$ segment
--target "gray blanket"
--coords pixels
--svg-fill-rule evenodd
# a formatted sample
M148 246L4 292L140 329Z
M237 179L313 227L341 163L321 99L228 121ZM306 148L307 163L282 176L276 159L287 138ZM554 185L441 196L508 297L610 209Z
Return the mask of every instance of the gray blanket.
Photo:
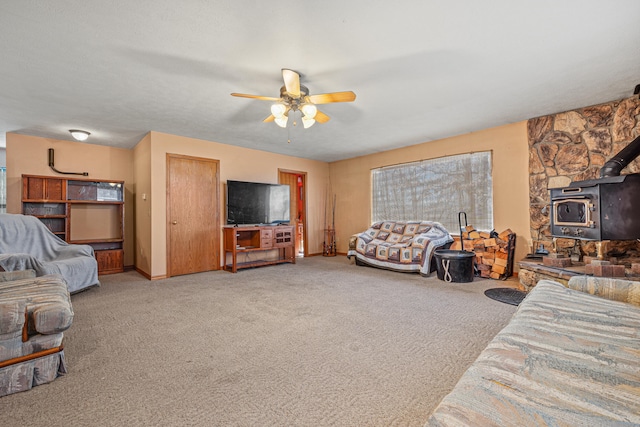
M37 277L49 274L60 274L66 280L69 292L76 292L94 285L99 285L97 270L97 264L92 246L69 244L55 235L36 217L18 214L0 214L0 267L7 271L31 269L36 271Z

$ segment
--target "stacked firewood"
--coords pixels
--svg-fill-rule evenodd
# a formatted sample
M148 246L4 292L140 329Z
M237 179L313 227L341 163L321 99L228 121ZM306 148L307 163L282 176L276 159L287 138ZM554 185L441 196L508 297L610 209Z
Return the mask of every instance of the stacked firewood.
M467 225L462 234L462 246L459 237L454 237L455 240L450 249L455 250L463 250L475 253L475 258L476 266L481 277L495 279L501 279L505 278L512 273L512 266L509 265L510 259L510 251L512 256L515 243L515 235L509 228L498 234L494 231L490 232L480 231L476 230L472 225Z

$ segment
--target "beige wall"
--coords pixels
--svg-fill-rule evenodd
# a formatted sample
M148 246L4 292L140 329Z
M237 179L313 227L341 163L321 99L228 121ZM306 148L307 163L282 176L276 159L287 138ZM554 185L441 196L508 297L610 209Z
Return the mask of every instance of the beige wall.
M283 169L307 173L307 237L310 255L321 253L323 237L323 199L329 174L329 167L327 163L271 153L185 137L150 131L150 168L151 196L148 202L151 208L151 219L142 215L138 217L142 229L150 228L152 238L151 251L151 270L147 273L153 278L165 277L167 268L166 257L167 220L166 211L166 154L171 153L218 160L220 167L220 186L221 204L219 213L222 225L225 221L224 208L224 185L228 179L274 183L278 183L278 169ZM135 200L140 201L140 194Z
M151 275L151 258L152 248L151 205L150 201L152 192L151 169L151 136L149 132L134 148L133 153L134 175L134 198L133 203L135 222L136 226L134 263L137 269L149 276Z
M318 254L322 252L324 202L322 198L328 181L329 168L327 163L274 154L206 141L155 132L150 132L131 150L7 133L7 212L18 214L21 210L21 174L57 176L48 166L48 148L55 148L55 165L58 170L68 171L89 172L89 178L125 180L125 265L135 265L137 269L152 278L165 277L166 271L166 154L170 153L215 159L220 161L220 195L224 196L224 183L229 179L278 183L278 168L307 173L308 194L307 207L307 228L310 254ZM221 203L219 215L224 222L224 204Z
M48 163L48 149L53 147L55 156L55 166L57 170L75 172L89 172L88 177L77 176L80 178L87 178L117 180L125 181L125 230L124 265L134 265L134 220L132 207L134 190L133 183L133 166L131 150L67 141L23 135L12 133L6 133L7 171L7 213L21 213L21 191L22 193L21 174L65 177L63 178L75 177L71 175L59 175L50 169Z
M332 163L330 169L332 191L336 194L336 227L338 252L347 253L349 236L367 228L371 222L371 169L391 165L476 151L493 151L493 161L494 228L499 232L509 227L517 234L516 253L515 259L522 259L529 250L529 214L528 145L526 121L513 124L385 152ZM459 234L454 230L449 230L453 234Z
M215 159L220 162L220 195L224 200L224 184L229 179L277 183L279 169L307 173L307 225L309 254L321 254L324 237L323 233L328 194L336 194L336 224L338 251L346 254L349 235L364 230L370 223L370 170L377 167L474 151L493 150L494 226L499 231L510 227L518 236L516 259L522 259L528 251L529 231L529 216L528 149L526 121L515 124L333 163L315 161L156 132L150 132L131 150L7 133L7 212L20 213L21 174L56 175L48 167L48 148L55 148L55 165L59 170L88 171L90 178L125 180L125 265L134 265L149 277L157 278L166 276L166 154L170 153ZM224 222L224 203L221 199L220 218Z

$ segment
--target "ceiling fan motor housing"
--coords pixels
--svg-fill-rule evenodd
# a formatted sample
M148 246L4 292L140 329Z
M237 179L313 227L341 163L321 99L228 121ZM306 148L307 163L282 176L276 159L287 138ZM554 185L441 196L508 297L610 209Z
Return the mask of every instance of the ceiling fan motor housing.
M280 90L280 96L283 100L285 104L287 104L293 111L297 110L301 104L305 103L305 99L308 95L309 92L307 87L303 85L300 85L300 97L295 97L286 90L286 86L282 86Z

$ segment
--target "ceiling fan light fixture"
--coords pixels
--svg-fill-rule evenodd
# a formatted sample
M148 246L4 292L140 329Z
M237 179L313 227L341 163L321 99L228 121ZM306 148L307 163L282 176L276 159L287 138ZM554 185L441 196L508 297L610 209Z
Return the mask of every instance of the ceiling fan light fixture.
M276 117L275 120L274 120L277 125L283 128L286 128L288 120L288 117L285 115L280 116L282 117Z
M285 116L285 114L287 111L287 106L281 103L273 103L271 107L271 112L273 116L277 118L281 118Z
M86 131L74 129L72 129L68 131L71 133L72 137L78 141L85 141L89 137L90 133Z
M306 129L312 126L316 122L315 119L311 118L306 117L308 116L303 116L301 120L302 120L303 126Z
M317 108L314 104L310 103L306 103L301 106L301 110L305 117L309 119L314 119L317 113Z
M328 115L318 109L316 105L345 102L353 102L357 96L351 91L335 92L311 95L308 88L300 83L300 74L294 70L282 68L282 75L284 85L280 89L280 94L279 98L239 93L231 93L232 96L267 101L272 103L270 110L271 114L262 121L266 123L274 122L280 127L285 128L291 131L296 128L300 128L297 124L301 123L305 129L311 127L317 122L321 124L327 123L330 119Z

